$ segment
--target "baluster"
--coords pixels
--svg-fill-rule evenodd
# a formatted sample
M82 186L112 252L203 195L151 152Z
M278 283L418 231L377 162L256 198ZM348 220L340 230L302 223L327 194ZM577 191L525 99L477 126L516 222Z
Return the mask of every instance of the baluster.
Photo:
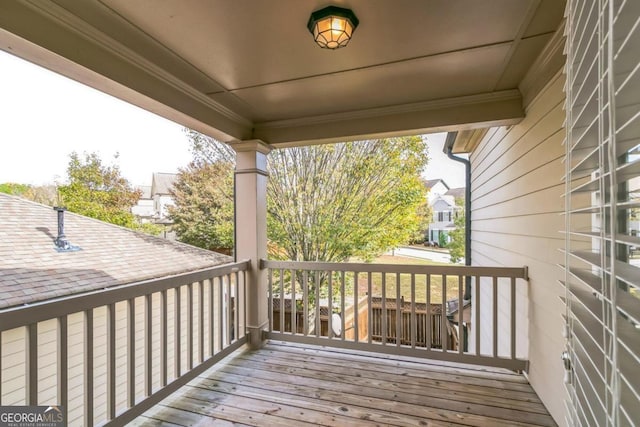
M494 276L493 279L493 326L493 358L497 357L498 351L498 287L497 289L498 282L498 278Z
M115 303L107 305L107 388L107 410L109 419L115 418L116 414L116 307Z
M93 391L94 393L93 381L93 309L84 310L84 425L89 427L93 426Z
M306 269L303 273L302 283L303 289L303 332L304 336L308 336L309 323L308 325L309 307L308 303L309 298L308 291L308 272Z
M431 350L432 336L432 331L433 325L432 325L431 302L431 275L427 273L425 277L426 283L426 334L425 338L427 350Z
M320 298L321 272L316 270L315 275L316 275L315 280L315 317L316 327L315 325L316 333L316 337L320 337L321 333L321 320L320 316L321 312L320 307Z
M181 375L181 304L181 286L174 288L174 359L174 378L178 379Z
M464 348L464 340L465 332L464 334L463 315L464 308L463 303L463 276L459 275L458 279L458 354L462 355Z
M402 319L404 308L401 292L401 277L400 273L396 273L396 283L395 281L396 289L396 332L395 330L396 338L396 347L400 347L402 342L403 335L402 326Z
M345 308L345 279L346 275L345 271L342 271L341 274L340 296L341 302L341 317L340 315L341 323L340 327L341 335L341 340L344 341L346 333L345 331L346 327L345 320L346 315Z
M333 306L332 283L332 279L333 273L330 269L327 273L328 275L328 338L333 338L332 316L333 312Z
M358 284L359 276L359 272L353 272L354 282L354 290L353 288L354 296L354 301L353 305L354 309L354 317L353 321L354 335L354 341L359 343L359 303L358 299L359 299L358 291L359 283Z
M187 285L187 370L189 371L193 369L193 337L194 331L193 325L194 321L193 304L193 284L191 283Z
M284 269L279 269L280 277L280 333L284 333L286 329L285 326L285 310L284 285Z
M129 408L135 406L135 364L136 360L135 341L135 299L129 299L127 302L127 308L128 312L127 317L127 375L127 404Z
M204 352L204 295L204 281L198 281L198 301L199 305L198 328L199 337L198 342L199 356L198 361L200 365L205 359Z
M296 276L297 270L292 269L290 273L291 283L291 312L290 316L291 332L294 336L297 332L297 324L296 301L296 285L295 287L296 280Z
M387 339L387 319L386 294L386 275L383 271L381 274L382 278L382 302L381 331L381 339L382 345L386 345Z
M161 334L160 339L160 383L161 387L165 387L167 384L168 366L168 330L167 317L168 313L167 290L163 290L161 293L160 320L160 330Z
M216 327L215 318L215 285L216 277L209 278L209 305L208 309L209 315L209 339L210 355L212 358L215 354L215 325Z
M516 286L516 279L512 276L511 281L510 295L511 309L510 317L511 315L511 347L510 352L512 360L516 358Z
M218 333L219 351L222 351L224 348L224 280L221 275L218 279Z
M27 326L26 349L25 348L26 355L27 371L26 386L25 390L26 394L25 398L26 398L27 405L38 405L38 323L32 323Z
M416 344L416 336L417 332L416 317L416 308L415 304L416 302L415 285L416 285L415 280L415 274L412 273L410 277L411 283L410 281L411 291L411 316L410 320L411 338L411 348L415 350Z
M62 407L64 419L68 421L68 319L67 314L58 318L57 339L57 365L58 387L57 391L58 401ZM1 360L1 346L0 349L0 372L2 371ZM2 340L0 332L0 346Z
M441 312L442 310L441 319L441 329L440 333L441 337L441 343L443 352L446 353L448 349L448 338L447 323L448 323L446 306L447 294L447 279L446 275L442 275L442 284L441 282L442 291Z
M480 348L481 350L480 341L480 305L481 307L480 300L480 277L476 275L475 280L475 301L473 302L475 313L475 323L474 327L475 337L476 355L480 357Z
M372 318L373 314L372 305L372 273L367 271L367 308L368 312L367 321L367 327L368 343L371 344L372 342Z
M152 294L147 294L145 297L145 323L144 327L145 331L145 396L150 396L152 393L152 377L153 379L152 370L152 335L153 331L152 324Z

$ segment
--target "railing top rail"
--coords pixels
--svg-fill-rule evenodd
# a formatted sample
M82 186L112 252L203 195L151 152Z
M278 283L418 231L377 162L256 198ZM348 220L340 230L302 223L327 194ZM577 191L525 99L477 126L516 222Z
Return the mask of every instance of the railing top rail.
M129 284L112 287L35 303L27 305L11 307L0 311L0 332L22 326L67 315L94 308L166 290L185 284L194 283L199 281L240 271L246 271L251 263L248 259L243 261L215 266L187 273L174 275L156 279L150 279Z
M474 266L444 265L409 265L387 264L361 263L350 263L291 261L284 261L266 260L262 259L259 266L263 269L268 268L277 269L319 271L337 271L367 273L365 272L420 274L467 276L514 278L519 278L528 280L528 267L496 267Z

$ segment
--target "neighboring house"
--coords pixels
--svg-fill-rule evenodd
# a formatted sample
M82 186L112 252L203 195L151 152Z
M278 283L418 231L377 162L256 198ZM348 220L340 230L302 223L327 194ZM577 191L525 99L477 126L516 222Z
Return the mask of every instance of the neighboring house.
M177 178L178 174L168 173L153 173L151 186L138 186L137 189L141 190L142 194L136 205L131 208L131 212L135 215L141 223L152 223L164 226L164 228L161 236L169 240L175 240L175 234L172 230L173 221L169 217L169 207L175 206L174 200L169 192Z
M462 207L455 201L461 197L464 198L464 187L451 189L443 180L439 179L426 181L425 186L429 189L428 198L432 213L432 221L429 225L426 238L427 244L433 246L440 245L442 234L445 242L449 244L450 240L449 233L455 229L454 220L461 213Z
M136 189L141 191L141 196L136 205L131 208L131 212L138 218L141 223L148 223L153 222L155 212L154 207L154 202L151 196L151 186L137 186Z
M168 218L168 208L175 205L173 198L170 193L170 190L176 180L178 175L173 173L154 173L152 177L151 193L151 197L153 201L153 206L155 213L155 222L158 223L172 223Z
M434 179L430 180L425 180L425 187L428 191L427 197L430 204L431 205L434 199L439 196L446 194L450 188L443 179Z
M444 195L447 196L453 196L456 201L461 200L463 201L465 197L465 192L466 188L464 187L459 187L457 188L452 188L447 191Z
M5 310L71 296L76 296L151 280L159 280L232 262L230 257L184 244L165 240L68 212L64 213L64 234L71 245L77 247L78 251L58 252L53 240L57 237L57 213L50 207L3 194L0 195L0 310ZM19 356L24 349L26 337L22 327L1 333L0 347L3 353L1 376L2 405L20 405L25 394L23 383L14 380L24 375L25 361ZM56 358L56 345L50 338L55 336L56 322L44 322L38 328L38 341L42 343L40 353L40 377L44 379L38 390L39 402L57 402L55 381L46 380L55 378ZM84 325L82 308L78 307L79 313L68 317L69 354L82 353L82 343L73 341L82 339ZM107 311L103 309L94 309L93 316L95 346L100 344L105 336ZM82 383L69 388L69 407L79 407L82 400ZM127 304L116 304L116 320L120 326L126 324ZM69 362L70 375L82 375L81 358L70 357ZM105 368L104 351L96 347L95 372L102 372ZM138 298L135 302L137 316L142 320L144 311L144 299ZM116 351L124 355L126 351L126 340L118 340ZM69 414L70 425L83 414L73 412ZM106 405L96 405L96 419L102 418L99 412L105 410ZM117 382L123 380L126 370L118 370ZM173 294L169 293L166 300L170 308L173 304ZM96 384L96 397L103 389ZM126 396L117 396L122 404ZM138 322L137 327L143 328L144 322Z

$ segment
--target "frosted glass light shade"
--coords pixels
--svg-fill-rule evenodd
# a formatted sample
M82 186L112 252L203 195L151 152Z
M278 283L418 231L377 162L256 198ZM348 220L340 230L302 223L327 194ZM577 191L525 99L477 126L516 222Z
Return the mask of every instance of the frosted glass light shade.
M335 6L330 6L312 13L307 26L314 38L314 41L322 48L334 50L344 47L348 44L359 22L356 16L351 10L342 8Z

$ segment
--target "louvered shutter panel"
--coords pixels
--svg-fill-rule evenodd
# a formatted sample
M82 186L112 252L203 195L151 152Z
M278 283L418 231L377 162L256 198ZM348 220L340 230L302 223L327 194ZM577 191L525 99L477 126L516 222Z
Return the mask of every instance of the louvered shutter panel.
M640 425L640 86L640 0L568 0L566 13L566 155L565 196L566 212L565 273L567 337L567 349L571 365L569 372L567 412L569 426L615 426Z

